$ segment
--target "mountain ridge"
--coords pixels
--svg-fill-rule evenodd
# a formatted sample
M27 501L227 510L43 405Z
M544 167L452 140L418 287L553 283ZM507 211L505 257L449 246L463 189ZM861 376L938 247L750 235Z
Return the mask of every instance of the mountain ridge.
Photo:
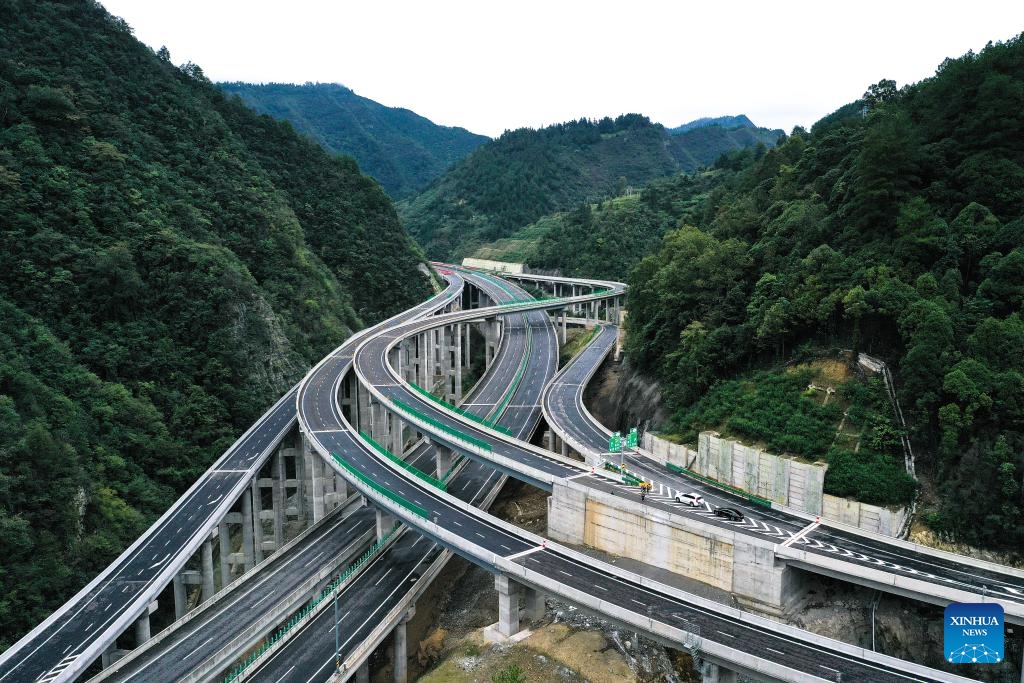
M351 89L336 83L308 83L301 85L278 83L255 84L239 82L225 82L216 84L226 93L240 97L246 104L260 112L291 123L296 130L312 138L332 153L353 156L363 171L380 182L390 196L400 199L421 190L434 178L490 138L472 133L464 128L439 125L407 108L390 107L358 95Z

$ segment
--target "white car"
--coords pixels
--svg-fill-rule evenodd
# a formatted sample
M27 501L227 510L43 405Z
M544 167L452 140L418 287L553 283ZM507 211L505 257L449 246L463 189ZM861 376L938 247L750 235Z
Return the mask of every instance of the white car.
M700 507L704 505L704 500L701 495L694 493L683 493L681 492L676 494L674 498L676 502L682 503L691 507Z

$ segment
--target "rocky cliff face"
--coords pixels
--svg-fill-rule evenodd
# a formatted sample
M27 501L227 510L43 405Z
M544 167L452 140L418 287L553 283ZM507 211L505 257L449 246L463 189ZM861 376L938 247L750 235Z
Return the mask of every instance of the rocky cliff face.
M662 401L659 384L639 374L627 361L619 362L608 360L600 369L587 388L584 396L585 404L596 419L611 430L623 430L637 425L641 432L657 428L666 422L668 416Z

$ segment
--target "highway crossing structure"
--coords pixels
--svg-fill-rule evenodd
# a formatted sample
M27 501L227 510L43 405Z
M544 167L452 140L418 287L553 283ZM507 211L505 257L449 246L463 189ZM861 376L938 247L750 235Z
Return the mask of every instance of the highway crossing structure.
M116 641L117 637L148 611L150 605L201 545L243 492L285 435L296 427L295 403L299 384L285 394L210 467L151 527L94 579L51 615L0 655L0 683L58 683L74 680ZM353 345L366 335L404 319L428 313L447 305L462 294L462 280L454 277L445 290L424 302L350 338L349 343Z
M323 360L299 387L317 386L330 405L315 400L302 422L307 436L338 472L381 509L401 519L443 547L455 551L521 585L561 597L675 646L699 646L704 659L768 680L835 680L831 672L843 672L844 680L967 680L865 651L722 607L606 565L489 517L447 493L429 487L378 453L346 427L338 397L352 345L346 345ZM424 403L417 395L404 395L407 407L415 406L416 416L402 411L402 419L432 435L431 439L521 478L526 468L516 460L526 452L532 457L536 483L548 489L568 467L579 476L579 463L522 444L504 433L474 424L458 413ZM54 660L38 674L28 674L26 653L36 655L47 647L30 647L32 632L0 658L0 680L72 680L120 631L112 626L86 633L80 648ZM622 293L613 283L576 281L573 287L588 287L596 292L531 304L522 303L433 317L432 326L487 316L521 315L537 309L557 311L572 307L596 316L598 299L613 299ZM362 349L381 336L390 343L402 341L394 332L400 320L443 307L459 294L462 279L454 275L445 294L356 336ZM119 604L122 631L149 604L149 598ZM395 408L380 391L402 386L402 377L371 387L378 405ZM401 492L428 514L422 517L380 490ZM416 415L442 416L446 431L436 432ZM60 610L37 629L56 624L60 631L62 618L75 609L73 605ZM452 439L453 432L487 442L489 450ZM200 542L208 535L213 523L192 520ZM116 568L107 570L76 598L103 584ZM608 485L609 477L583 472L594 486ZM369 487L364 479L351 476L354 467L379 484L379 488ZM297 397L300 415L309 406L294 389L285 398ZM150 540L153 529L119 559ZM261 425L266 416L236 443L236 447ZM172 553L162 561L171 566L179 559ZM513 408L537 408L517 401L508 405ZM294 420L294 413L284 409L283 420ZM323 422L335 418L341 426ZM229 506L233 494L223 495ZM267 414L280 410L284 400Z
M583 390L615 342L616 331L613 325L601 325L589 345L566 366L546 389L542 401L547 425L588 462L600 466L608 457L617 464L620 456L631 471L655 484L647 500L676 508L677 514L705 517L708 524L735 528L779 541L775 556L798 568L944 606L952 601L967 602L998 601L1004 608L1009 621L1024 624L1024 571L931 549L828 521L766 501L756 502L670 470L643 449L612 456L605 450L611 432L592 417L582 402ZM706 512L697 511L671 501L678 491L697 491L704 497ZM716 505L742 509L745 519L741 522L733 522L708 514ZM625 488L639 494L639 488L629 486Z
M826 639L704 600L596 560L491 517L412 477L403 469L376 455L366 442L351 438L351 432L324 428L301 409L299 417L315 440L314 448L331 459L371 501L440 544L525 587L555 595L678 647L694 639L682 626L702 621L700 647L703 658L737 671L774 680L824 680L825 671L840 672L846 680L961 680L965 679ZM533 472L522 478L549 487L561 471L579 465L509 439L505 434L462 419L460 415L420 400L387 364L391 349L431 325L446 325L483 316L588 302L588 295L555 302L546 301L436 316L427 322L398 326L362 342L354 355L354 368L361 385L368 388L377 402L454 449L523 477L522 460L530 460ZM400 488L416 490L415 508L406 501L387 494ZM339 462L345 452L365 476L353 477ZM349 443L320 437L348 434ZM610 298L622 292L609 290L591 296ZM762 648L766 636L774 647ZM602 476L596 472L590 475L597 482Z

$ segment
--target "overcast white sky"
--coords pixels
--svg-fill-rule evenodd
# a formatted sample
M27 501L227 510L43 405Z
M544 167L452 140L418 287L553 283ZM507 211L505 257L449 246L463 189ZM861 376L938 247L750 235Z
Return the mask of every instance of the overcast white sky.
M1005 41L1024 31L1024 1L992 0L917 2L893 0L751 2L703 0L697 2L632 0L628 2L537 0L455 2L448 0L100 0L107 10L129 22L138 38L155 49L167 45L174 63L196 62L213 81L286 82L338 82L384 105L408 108L442 125L460 126L491 137L522 126L539 127L581 117L597 118L636 111L670 127L704 116L746 113L757 125L791 130L794 125L808 125L861 95L868 85L888 77L901 85L930 77L943 59L982 49L988 41Z

